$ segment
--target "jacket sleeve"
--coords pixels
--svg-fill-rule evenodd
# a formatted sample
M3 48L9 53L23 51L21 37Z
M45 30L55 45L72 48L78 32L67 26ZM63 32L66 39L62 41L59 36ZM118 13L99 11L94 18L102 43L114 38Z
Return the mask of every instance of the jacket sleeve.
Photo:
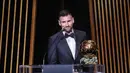
M48 54L47 58L48 60L48 64L56 64L57 62L57 56L56 53L57 55L56 48L56 44L52 42L54 41L50 38L48 42Z

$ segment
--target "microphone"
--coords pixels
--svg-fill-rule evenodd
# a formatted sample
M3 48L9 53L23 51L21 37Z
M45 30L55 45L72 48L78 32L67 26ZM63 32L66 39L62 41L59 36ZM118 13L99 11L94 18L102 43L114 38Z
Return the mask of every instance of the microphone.
M46 52L43 57L43 66L45 63Z
M71 28L68 32L65 28L62 28L62 31L66 31L64 32L68 33L72 32L72 30Z
M46 52L43 57L43 65L40 67L42 68L41 71L43 73L44 69L45 62Z
M65 31L65 29L63 27L61 31Z

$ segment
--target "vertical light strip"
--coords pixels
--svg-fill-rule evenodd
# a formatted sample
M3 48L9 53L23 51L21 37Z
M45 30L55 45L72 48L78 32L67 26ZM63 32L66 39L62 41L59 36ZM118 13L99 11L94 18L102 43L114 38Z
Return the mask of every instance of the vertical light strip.
M10 73L12 73L12 65L13 59L13 55L14 51L13 53L14 49L14 39L15 29L15 25L16 13L16 8L17 0L15 0L14 7L14 14L13 25L12 38L12 42L11 53L10 66Z
M105 0L105 6L106 18L106 22L107 32L106 30L108 37L107 35L108 41L108 50L109 56L109 60L110 64L109 62L110 66L109 69L110 67L110 73L112 73L112 58L111 60L112 56L111 53L111 49L110 45L111 47L110 42L110 33L109 28L108 15L108 7L107 0ZM109 1L110 1L111 0L109 0Z
M20 42L21 30L21 26L22 14L22 8L23 4L22 6L23 0L21 0L20 3L20 14L19 21L19 25L18 38L18 42L17 51L17 55L16 68L16 73L18 73L19 60L19 54L20 46Z
M105 62L106 68L106 73L109 73L108 66L108 59L107 52L106 48L107 50L106 43L106 33L105 28L106 30L105 26L105 22L104 13L104 9L103 0L101 0L101 6L102 16L102 20L103 32L103 38L102 38L104 41L104 45L103 43L104 47L104 49L103 47L105 54L104 52L105 58L104 60L107 61Z
M117 57L116 55L117 59L117 64L118 66L117 67L118 73L120 73L120 66L119 59L118 48L119 50L118 43L118 38L117 31L118 33L117 28L116 23L117 25L116 20L116 15L115 8L114 3L115 5L114 1L115 0L113 0L113 4L114 8L113 7L114 11L114 27L115 31L113 32L115 32L115 36L116 46L116 51ZM117 6L117 0L116 1L116 9L118 9ZM117 13L117 15L118 15L118 14Z
M130 3L129 5L130 1L128 0L127 0L128 10L128 15L129 23L130 25ZM129 27L130 27L130 26L129 26Z
M25 63L25 56L26 52L25 54L26 50L25 52L26 48L26 37L27 33L26 35L27 31L27 25L28 13L28 0L26 0L26 13L25 20L25 24L24 37L24 42L23 55L23 64L22 65L26 64Z
M96 2L97 4L96 0L92 0L94 1L94 10L95 18L95 22L96 28L95 26L96 30L96 34L97 44L98 50L99 48L98 55L98 60L99 62L97 63L101 64L101 58L100 55L101 57L100 53L101 49L99 45L99 33L98 28L98 24L97 19L98 21L97 16L97 12L96 8L97 10L96 6Z
M31 22L32 20L31 25L31 33L30 37L31 35L30 40L30 50L29 61L29 65L32 65L33 63L33 59L34 47L35 33L35 29L36 15L36 10L37 6L36 8L37 5L36 0L33 0L33 2L32 6L33 4L32 9L32 18Z
M127 24L129 23L127 23L126 10L126 0L124 0L123 4L124 2L124 9L123 7L124 11L124 15L125 19L124 18L125 22L126 23L123 25L122 23L123 28L122 26L123 29L121 30L125 30L124 29L124 25L125 25L126 26L127 26L127 27L126 27L125 28L126 30L127 31L123 31L123 39L123 43L125 43L125 38L124 34L125 36L124 32L126 32L126 41L130 41L128 39L128 28L127 30L128 27ZM125 69L126 73L128 73L127 63L127 59L126 56L127 58L127 53L126 52L127 48L126 45L129 46L126 44L124 44L124 58L125 64L124 62L125 66ZM128 47L128 49L129 49L129 48Z
M126 23L126 31L127 39L127 43L128 55L128 62L129 66L128 64L129 67L128 68L130 73L130 46L129 42L130 38L127 36L130 36L130 35L128 35L130 32L128 32L130 29L130 6L129 2L130 4L129 0L127 0L127 4L128 8L127 6L128 10L128 26Z
M94 16L93 9L93 5L92 0L89 0L89 8L90 20L90 25L92 29L91 30L92 41L93 39L95 42L95 31L94 27L95 29L94 22Z
M5 0L3 0L3 4L2 11L2 16L1 27L0 40L0 62L1 60L1 56L2 46L2 42L3 32L3 28L4 18L4 14L5 4Z
M122 0L120 0L120 8L121 12L120 10L121 19L121 23L122 27L121 25L122 29L122 38L123 44L119 44L122 46L123 45L125 47L121 47L120 53L121 53L121 63L122 67L121 65L122 71L122 73L125 71L123 70L127 71L127 68L125 64L125 69L122 68L124 68L123 65L123 61L122 61L124 58L127 59L125 58L126 56L125 54L123 59L123 56L122 51L123 53L122 49L124 49L124 52L126 50L125 46L125 42L124 31L124 22L123 15L122 11L123 13L122 7L122 3L123 5ZM124 65L126 62L126 60L124 60ZM121 34L120 31L119 33ZM126 0L124 0L124 1L125 1ZM126 71L126 73L127 73L127 72Z
M122 20L124 19L119 20L120 19L119 15L120 17L119 11L119 7L118 3L119 5L119 0L116 0L116 4L117 12L117 19L118 21L117 22L118 26L117 24L118 29L117 33L118 31L118 35L119 39L118 38L119 42L118 40L119 44L119 52L121 53L116 56L121 58L119 58L120 64L119 68L120 66L120 69L121 73L125 72L123 70L123 64L122 59L123 61L122 56L122 49L121 36L121 32L120 25L121 21L123 24L123 21ZM120 11L121 14L123 12L121 11ZM120 6L122 6L121 4ZM121 16L121 18L122 18L122 17ZM117 49L118 49L118 48L117 47Z
M114 7L115 9L114 5L114 0L112 0L113 2L112 2L109 0L109 9L110 19L110 23L111 35L112 39L111 37L112 41L111 44L112 42L112 54L113 62L114 66L113 64L114 68L114 72L116 73L117 72L116 69L116 64L115 57L115 53L114 48L115 50L114 46L115 48L114 43L114 32L113 34L114 31L112 27L113 27L112 20L113 20L112 17L112 9L114 11ZM111 6L111 2L113 6L112 8ZM115 12L113 12L113 13L114 13ZM114 19L115 19L115 18L114 17Z
M102 52L101 50L102 54L102 64L104 64L104 49L103 45L103 41L102 37L103 39L102 35L103 37L102 32L102 28L101 19L101 15L100 4L99 0L98 1L98 6L99 18L99 22L100 32L100 36L101 46Z
M6 62L7 58L7 53L8 43L8 39L9 29L10 17L10 7L11 1L9 0L8 3L9 1L8 6L8 11L7 24L6 37L5 52L4 63L4 73L6 73L6 64L7 60Z

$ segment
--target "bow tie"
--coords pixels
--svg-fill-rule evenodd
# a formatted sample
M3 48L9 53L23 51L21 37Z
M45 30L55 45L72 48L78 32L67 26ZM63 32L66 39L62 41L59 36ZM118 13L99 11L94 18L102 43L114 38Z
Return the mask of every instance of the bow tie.
M69 34L65 33L65 38L70 37L74 38L74 33Z

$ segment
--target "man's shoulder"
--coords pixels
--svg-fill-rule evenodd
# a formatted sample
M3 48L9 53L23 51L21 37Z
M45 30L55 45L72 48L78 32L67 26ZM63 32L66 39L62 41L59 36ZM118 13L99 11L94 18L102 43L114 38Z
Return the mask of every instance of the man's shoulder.
M73 30L78 33L86 34L86 32L81 30L75 29Z
M55 38L62 32L58 31L60 32L57 32L49 37L50 38Z
M76 30L77 35L84 36L87 38L85 39L91 39L91 35L90 32L81 30L77 30L76 28L75 32Z

